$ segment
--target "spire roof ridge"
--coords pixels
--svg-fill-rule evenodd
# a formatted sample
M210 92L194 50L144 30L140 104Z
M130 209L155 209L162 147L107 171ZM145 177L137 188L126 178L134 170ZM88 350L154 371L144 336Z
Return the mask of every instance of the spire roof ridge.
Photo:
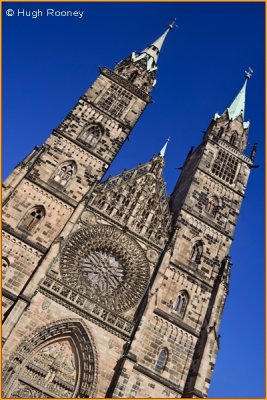
M150 72L157 70L157 65L158 57L166 37L170 30L174 28L176 25L175 26L176 19L171 23L169 24L165 32L157 39L150 45L145 48L144 50L139 53L132 52L132 61L135 62L140 60L146 57L147 59L147 71Z
M242 116L243 124L243 125L246 130L249 126L249 121L244 121L245 117L245 113L246 93L246 89L248 80L251 78L253 71L250 66L248 70L249 71L245 71L245 81L241 89L236 96L230 105L224 112L225 115L226 111L230 120L234 120L240 116L241 115ZM215 120L217 120L221 116L216 112L213 118Z
M238 116L242 115L243 120L244 122L245 115L245 111L246 93L246 89L248 80L252 77L253 70L249 67L248 71L245 71L245 81L241 89L231 104L227 109L228 113L230 119L235 120Z
M159 155L164 158L165 156L166 151L169 141L170 143L170 138L169 136L165 143L160 152Z
M227 108L230 119L234 119L238 117L241 113L244 121L245 103L246 97L246 93L247 79L246 79L241 89L229 107Z

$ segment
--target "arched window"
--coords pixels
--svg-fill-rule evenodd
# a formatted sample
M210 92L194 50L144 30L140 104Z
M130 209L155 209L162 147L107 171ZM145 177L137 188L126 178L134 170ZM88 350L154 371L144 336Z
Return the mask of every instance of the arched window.
M217 157L214 162L213 166L212 167L212 173L228 183L232 184L234 180L238 165L238 160L235 156L228 153L222 150L219 150Z
M148 88L148 84L146 81L144 84L143 82L142 88L145 92Z
M176 313L181 317L183 317L185 313L189 298L188 293L185 291L181 291L178 295L176 300L173 306L173 311Z
M70 161L61 165L56 173L53 178L53 182L54 181L62 186L64 186L69 182L72 177L76 172L76 164L74 161Z
M162 348L159 353L158 356L157 361L155 365L155 367L156 371L161 372L163 371L165 366L166 366L168 356L168 352L167 349L163 348Z
M45 210L43 206L36 206L28 211L20 223L19 228L20 228L27 231L28 232L33 232L36 228L45 215Z
M84 143L88 146L93 147L95 147L101 138L103 134L104 130L102 126L99 124L91 124L85 128L79 137L79 140Z
M224 129L225 128L221 127L218 132L217 137L219 139L221 139L224 131Z
M132 72L129 77L128 80L133 83L137 77L138 76L138 72L136 70Z
M219 200L217 196L212 196L209 200L206 210L210 215L215 216L216 216L217 213L219 208Z
M234 131L231 136L230 139L230 144L233 144L231 145L236 146L237 142L237 140L238 136L236 131Z
M203 252L203 245L201 241L197 241L193 247L192 256L191 255L191 260L197 264L200 264Z

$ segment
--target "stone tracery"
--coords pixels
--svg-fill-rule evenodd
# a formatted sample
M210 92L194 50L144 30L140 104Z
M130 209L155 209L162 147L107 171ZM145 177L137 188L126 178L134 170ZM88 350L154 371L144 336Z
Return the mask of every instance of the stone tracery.
M143 294L147 285L149 277L149 266L144 252L138 243L133 239L115 227L107 226L92 226L75 232L68 241L63 251L61 259L61 271L64 282L68 284L91 299L114 311L122 312L133 307L139 301Z
M111 255L106 251L99 251L91 252L85 259L82 265L82 275L96 291L105 292L105 294L113 294L114 292L123 281L124 277L124 270L122 265Z
M127 226L131 230L145 238L161 246L165 243L170 227L170 215L164 180L160 170L152 172L150 171L156 167L160 167L160 158L155 158L149 163L139 166L133 170L127 171L100 184L97 190L95 198L92 202L92 206L103 213L122 224Z

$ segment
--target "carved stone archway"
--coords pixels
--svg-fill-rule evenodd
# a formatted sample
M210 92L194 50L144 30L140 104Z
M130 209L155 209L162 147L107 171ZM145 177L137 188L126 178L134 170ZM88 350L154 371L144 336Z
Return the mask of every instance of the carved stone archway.
M4 368L3 377L4 397L15 398L93 398L95 392L97 377L97 354L93 340L82 320L63 320L52 323L44 327L37 329L30 338L23 341L12 355Z

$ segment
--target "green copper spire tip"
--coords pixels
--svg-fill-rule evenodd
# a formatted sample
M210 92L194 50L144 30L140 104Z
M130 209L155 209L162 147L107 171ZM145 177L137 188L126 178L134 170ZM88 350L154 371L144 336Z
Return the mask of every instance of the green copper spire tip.
M245 106L246 96L246 88L248 80L251 78L253 71L250 66L248 70L249 71L245 71L245 82L243 86L238 94L232 103L228 109L227 107L228 114L230 119L233 120L235 119L242 114L243 120L244 121Z

